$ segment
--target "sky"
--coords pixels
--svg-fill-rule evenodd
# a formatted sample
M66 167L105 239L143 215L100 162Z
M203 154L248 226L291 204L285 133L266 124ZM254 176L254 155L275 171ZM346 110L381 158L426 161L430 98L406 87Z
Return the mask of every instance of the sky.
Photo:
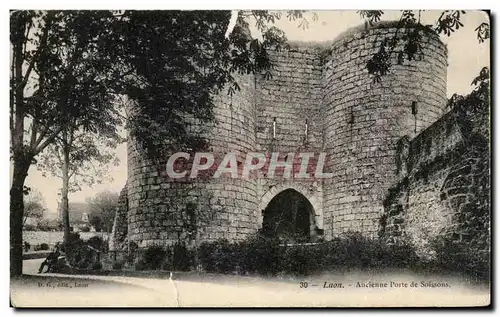
M454 33L450 37L441 36L442 41L448 46L448 77L447 92L448 98L455 93L466 94L472 90L471 81L484 66L490 66L490 44L489 40L481 44L477 40L475 29L481 22L489 22L488 14L478 11L467 11L462 20L464 27ZM289 22L285 17L275 24L284 31L290 41L320 42L333 40L341 33L349 28L361 25L363 21L356 11L314 11L319 19L313 21L313 13L306 13L305 17L309 20L309 29L298 28L298 21ZM102 184L89 187L82 187L82 191L70 194L69 200L75 202L85 202L86 198L93 196L97 193L106 190L119 192L125 184L127 177L127 163L126 144L120 144L116 150L116 155L120 161L119 166L110 166L110 175L112 180ZM48 211L48 217L55 217L58 204L58 193L61 186L61 180L50 176L45 177L32 165L25 185L37 189L43 195ZM424 11L421 15L422 22L432 24L436 21L441 11ZM382 20L395 20L400 18L400 11L385 11Z

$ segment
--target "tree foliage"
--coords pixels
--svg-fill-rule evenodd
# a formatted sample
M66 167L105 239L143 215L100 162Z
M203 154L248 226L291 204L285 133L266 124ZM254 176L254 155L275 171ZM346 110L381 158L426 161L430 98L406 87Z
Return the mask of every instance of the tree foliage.
M490 95L490 72L488 67L483 67L478 75L473 80L470 84L474 87L472 92L465 96L457 94L453 94L451 98L448 101L447 107L451 109L457 109L468 112L473 113L477 113L486 109L490 104L491 93Z
M34 218L39 219L43 218L45 211L46 211L45 202L42 195L39 191L33 189L24 197L24 217L23 224L25 224L28 218Z
M97 134L84 133L80 131L73 134L72 138L68 142L64 142L57 137L55 143L51 144L38 160L37 167L41 170L44 177L48 172L52 175L61 179L64 177L63 173L65 145L67 147L69 158L68 174L69 180L69 192L76 192L82 190L82 185L91 186L95 184L100 184L104 181L109 181L112 179L109 175L110 163L116 166L119 162L114 151L118 144L118 140L113 138L108 139Z
M112 43L113 35L107 30L113 16L107 11L17 11L11 14L11 43L18 54L13 54L13 61L11 65L11 95L20 94L19 98L11 98L11 127L14 131L12 143L13 155L27 155L33 157L45 149L64 130L76 125L81 127L83 131L96 133L100 132L113 133L119 117L116 109L110 106L114 97L111 89L119 73L114 66L117 53L105 43ZM27 118L29 125L27 132L19 130L19 126L23 125Z
M98 193L93 197L87 199L89 214L90 223L96 228L96 231L101 231L97 228L101 228L107 232L111 232L112 227L116 210L118 206L119 195L116 193L108 191L104 191L99 193Z
M392 55L396 54L398 64L402 64L406 59L410 61L423 56L423 40L425 35L434 34L450 36L465 25L460 21L467 11L459 10L444 10L437 19L434 24L421 24L421 14L423 10L402 10L401 16L396 26L397 30L394 35L388 36L384 38L378 50L367 62L367 71L374 76L374 81L380 82L382 77L388 73L392 66ZM365 26L373 25L382 18L384 12L379 10L363 10L358 12L361 18L365 20ZM489 23L483 22L475 29L480 43L490 38Z

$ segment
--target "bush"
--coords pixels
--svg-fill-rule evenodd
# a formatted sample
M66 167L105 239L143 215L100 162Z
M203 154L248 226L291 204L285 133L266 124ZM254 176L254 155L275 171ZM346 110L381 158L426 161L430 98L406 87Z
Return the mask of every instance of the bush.
M29 224L25 224L23 228L23 230L28 231L34 231L38 228L34 225Z
M159 246L149 246L142 255L142 259L141 260L145 266L146 269L155 270L159 269L163 266L162 265L166 260L167 253L165 249L163 247Z
M447 235L436 239L433 242L433 247L436 252L436 259L435 264L439 269L454 272L462 273L475 278L478 280L490 280L490 259L489 244L483 244L471 242L455 242L452 236Z
M62 249L66 254L67 259L70 266L79 268L80 269L85 269L89 268L94 269L93 264L99 256L96 251L88 247L91 246L95 248L100 244L102 240L98 237L94 237L87 241L83 241L80 237L78 233L71 233L68 237L68 241L64 244L63 243Z
M298 276L303 276L308 275L321 270L321 259L324 255L321 250L322 250L322 245L306 246L308 245L299 245L297 246L285 247L280 251L283 253L281 267L281 271L286 273L291 274Z
M376 239L369 239L357 233L348 233L342 237L326 242L314 245L294 245L290 246L280 245L278 240L258 236L239 243L229 243L225 240L204 243L200 246L199 255L199 261L205 271L212 272L227 273L235 270L242 274L255 273L262 275L275 275L281 273L303 276L321 272L349 268L358 268L362 269L371 268L408 267L414 264L417 258L413 249L407 245L389 246Z
M130 252L134 252L137 251L138 247L137 243L136 243L133 241L132 240L129 244L129 249L132 251Z
M48 250L49 250L49 247L47 243L43 243L41 244L40 245L40 250L45 250L43 251Z
M85 241L79 236L81 235L77 232L72 232L68 234L67 244L81 244Z
M200 245L199 260L203 265L204 269L208 272L221 272L225 273L230 272L235 270L238 265L236 252L237 248L233 245L229 244L227 240L223 239L212 243L205 242Z
M184 271L188 271L192 265L194 257L193 253L188 250L184 243L179 242L175 244L174 244L172 252L172 269L177 270Z
M91 267L92 270L102 270L102 263L100 262L96 262L92 264Z
M141 260L140 260L134 264L134 269L137 271L141 271L146 270L146 266L144 262Z
M90 264L86 259L81 259L83 260L78 261L75 266L80 269L88 269L88 268Z
M87 242L88 244L89 245L99 250L103 250L103 247L104 243L101 237L97 236L92 236L94 237L89 238Z
M124 264L122 261L116 261L112 263L112 269L117 270L121 270L123 268Z
M68 261L71 266L75 266L79 268L84 264L80 264L86 252L85 243L80 237L78 233L70 233L68 237L67 242L63 244L61 248L64 253L65 251Z
M279 271L279 264L282 256L279 251L279 244L277 240L257 236L239 243L230 243L226 240L220 240L213 242L205 242L200 245L199 252L199 263L205 271L212 272L227 273L236 271L243 274L250 273L257 273L265 275L274 274Z
M274 275L280 272L283 254L280 250L279 241L276 239L270 239L260 236L251 238L247 241L239 243L237 247L238 250L235 253L235 259L237 259L240 272L245 273L256 273L264 275Z

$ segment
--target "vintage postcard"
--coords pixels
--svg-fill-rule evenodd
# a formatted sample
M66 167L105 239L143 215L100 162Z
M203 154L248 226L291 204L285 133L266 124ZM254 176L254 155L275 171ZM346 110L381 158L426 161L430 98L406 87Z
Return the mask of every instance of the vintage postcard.
M12 307L484 307L491 304L490 280L491 246L490 12L477 10L355 10L351 11L255 10L197 11L141 10L10 10L10 123L11 141L10 236L10 302Z

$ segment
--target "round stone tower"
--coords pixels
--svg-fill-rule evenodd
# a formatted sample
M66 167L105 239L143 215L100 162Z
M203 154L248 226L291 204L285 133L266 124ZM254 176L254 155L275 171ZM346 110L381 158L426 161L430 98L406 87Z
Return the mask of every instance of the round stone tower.
M241 240L250 234L257 232L259 215L257 214L258 204L256 198L255 180L234 179L226 175L216 179L205 177L173 179L166 174L166 164L169 157L176 152L191 152L190 149L178 149L167 154L164 160L152 161L146 156L145 152L133 138L129 137L128 144L128 229L129 241L136 243L141 249L150 245L165 245L180 241L189 242L225 238L229 240ZM235 152L239 164L245 159L246 153L255 151L255 118L254 83L253 76L247 76L239 79L240 90L231 97L224 91L215 97L214 122L204 124L194 123L190 129L208 139L208 152L214 155L216 164L229 152ZM191 153L190 159L184 169L189 172L195 153ZM213 174L213 170L203 174L208 176Z
M332 44L332 53L323 70L323 84L324 148L328 157L326 170L333 173L333 178L325 180L324 205L324 221L325 237L328 239L344 232L358 231L374 237L378 231L380 215L383 211L382 201L387 190L396 177L397 165L395 159L396 146L399 139L406 135L411 138L437 120L444 113L446 105L446 83L447 49L436 34L422 34L423 42L423 54L410 61L398 62L398 52L391 53L391 70L377 82L367 69L367 61L376 53L384 40L405 33L405 29L397 29L397 23L391 22L368 28L362 27L353 28L338 37Z

